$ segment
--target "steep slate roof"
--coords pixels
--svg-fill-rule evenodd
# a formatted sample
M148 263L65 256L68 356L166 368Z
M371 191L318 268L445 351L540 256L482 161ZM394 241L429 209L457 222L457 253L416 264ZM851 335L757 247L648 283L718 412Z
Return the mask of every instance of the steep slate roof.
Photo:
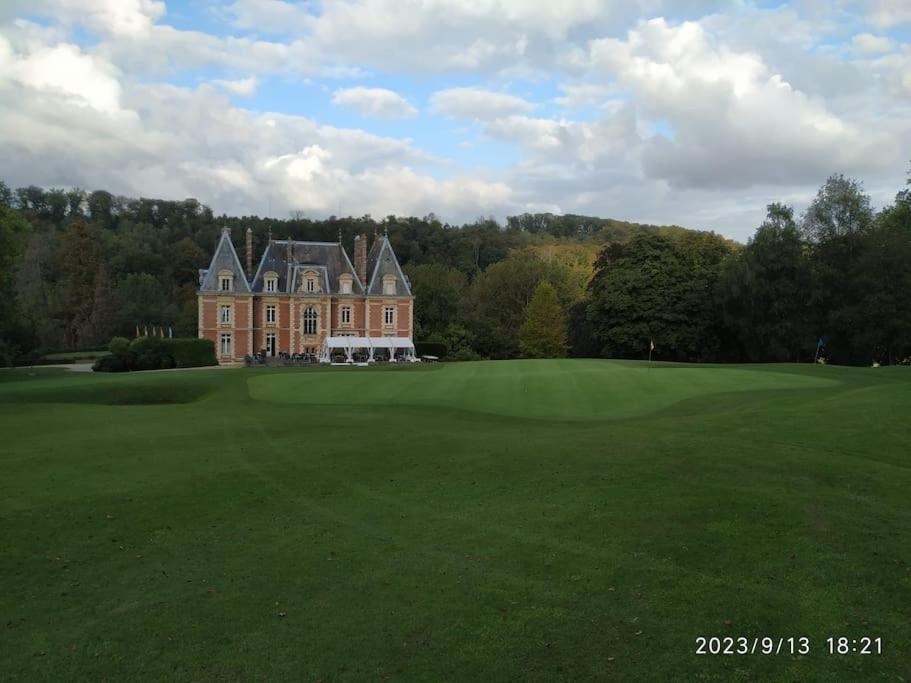
M339 293L339 276L348 272L353 278L352 293L383 296L383 276L390 274L396 275L396 296L411 296L410 283L402 271L388 238L384 236L376 238L367 257L368 283L361 282L347 253L339 242L321 242L291 241L291 260L288 259L288 240L271 240L264 252L252 281L248 283L245 273L231 240L229 231L224 229L208 270L200 270L200 291L218 291L218 273L225 270L233 272L236 292L264 292L264 275L269 272L275 272L278 277L276 293L285 293L297 291L303 273L312 270L318 272L323 292L331 294Z
M231 240L229 230L224 228L222 234L208 270L201 273L200 291L218 291L218 279L220 271L231 271L234 277L234 292L251 292L245 274Z
M340 243L291 241L291 261L287 256L288 240L271 241L265 250L252 282L252 291L257 292L264 292L264 277L267 272L275 272L278 276L277 293L293 292L299 284L298 277L309 269L319 272L323 291L332 294L337 293L339 288L338 276L349 272L353 278L352 293L363 294L363 288L345 251Z
M367 294L372 295L383 296L383 277L389 274L396 275L396 296L411 296L410 284L401 269L387 236L384 235L375 240L368 255L368 277Z

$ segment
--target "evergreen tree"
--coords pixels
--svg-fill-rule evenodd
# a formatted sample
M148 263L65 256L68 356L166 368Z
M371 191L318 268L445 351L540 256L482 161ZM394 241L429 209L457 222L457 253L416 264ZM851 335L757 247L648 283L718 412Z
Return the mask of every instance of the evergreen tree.
M567 352L566 316L555 289L548 281L538 283L527 309L525 321L521 327L519 337L519 347L523 356L531 358L552 358L565 357Z

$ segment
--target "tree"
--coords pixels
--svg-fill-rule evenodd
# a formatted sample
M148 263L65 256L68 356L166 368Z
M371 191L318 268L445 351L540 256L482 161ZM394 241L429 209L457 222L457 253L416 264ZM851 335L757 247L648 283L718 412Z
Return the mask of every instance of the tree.
M851 342L855 357L887 363L893 363L911 356L911 202L905 193L900 193L893 205L885 208L878 216L874 226L865 234L860 255L857 260L851 278L851 285L858 297L856 308L849 313L854 323Z
M109 192L103 191L95 191L88 196L87 201L88 210L92 221L104 229L111 229L114 225L114 198Z
M806 211L801 222L801 232L810 244L812 276L809 300L813 311L812 321L817 335L825 337L828 356L838 363L863 363L863 358L852 345L851 339L858 323L856 317L861 295L852 284L852 275L856 270L865 236L872 226L874 217L869 197L863 193L861 183L835 174L828 179Z
M569 305L570 299L566 282L566 270L559 264L545 262L528 252L519 252L489 267L476 278L466 299L466 323L473 336L476 351L487 358L513 358L519 354L519 330L526 317L526 309L539 283L545 279L553 284L564 305Z
M98 230L81 219L71 222L60 236L54 259L58 277L54 294L53 315L61 322L63 333L63 345L69 349L83 348L99 343L93 325L93 312L95 308L96 284L97 272L104 266L101 251L100 236Z
M588 319L600 344L602 356L638 358L644 357L651 339L663 350L664 358L682 361L715 359L719 351L718 332L720 325L714 299L714 289L722 261L729 250L724 240L716 235L706 233L685 239L644 232L636 234L628 243L612 243L605 248L599 257L590 288Z
M0 179L0 207L9 208L13 206L14 195L10 188Z
M162 285L155 277L147 273L130 273L118 282L117 292L118 308L120 314L119 329L124 335L132 332L136 325L149 324L165 324L170 323L168 311L168 305Z
M409 265L405 269L411 283L411 289L416 298L414 313L416 328L421 333L420 340L427 340L431 335L444 333L450 325L460 322L460 312L463 297L468 287L468 279L465 274L451 267L437 263L435 264Z
M23 349L23 344L28 341L27 331L23 325L15 288L15 275L19 260L25 248L31 229L29 223L11 209L0 205L0 364L9 364Z
M523 356L531 358L552 358L565 357L567 352L566 317L563 307L559 301L555 288L548 281L543 281L538 284L527 308L525 321L520 330L520 350Z
M793 208L774 203L768 206L767 217L744 249L727 260L723 268L718 287L718 295L726 326L731 330L748 360L755 362L806 360L815 348L816 336L808 324L810 285L810 266L806 249L793 217Z

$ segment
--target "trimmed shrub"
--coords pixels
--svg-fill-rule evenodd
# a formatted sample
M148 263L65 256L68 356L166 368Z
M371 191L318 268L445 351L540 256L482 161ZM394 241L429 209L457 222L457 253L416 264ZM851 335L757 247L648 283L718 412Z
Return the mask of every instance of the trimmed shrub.
M124 337L114 337L109 344L108 349L112 355L121 356L126 355L130 347L130 340Z
M94 372L125 372L131 370L126 361L126 356L110 355L97 359L92 367Z
M113 360L106 362L96 362L92 369L102 372L117 372L212 366L217 364L214 343L208 339L185 338L178 339L155 337L140 337L131 341L121 338L114 338L110 345Z
M415 351L417 356L431 355L440 358L447 356L447 348L444 343L430 342L415 342Z
M462 347L449 356L448 360L455 361L471 361L484 360L484 358L471 349L466 347Z
M217 365L214 342L208 339L192 338L175 338L166 340L169 344L169 353L175 361L178 368L201 367Z

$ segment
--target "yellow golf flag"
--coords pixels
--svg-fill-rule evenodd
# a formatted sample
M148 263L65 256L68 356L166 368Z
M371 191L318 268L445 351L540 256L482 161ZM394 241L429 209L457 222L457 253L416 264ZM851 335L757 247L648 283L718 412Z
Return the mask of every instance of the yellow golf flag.
M650 343L650 350L654 350L655 346L655 344L653 340L651 340Z

